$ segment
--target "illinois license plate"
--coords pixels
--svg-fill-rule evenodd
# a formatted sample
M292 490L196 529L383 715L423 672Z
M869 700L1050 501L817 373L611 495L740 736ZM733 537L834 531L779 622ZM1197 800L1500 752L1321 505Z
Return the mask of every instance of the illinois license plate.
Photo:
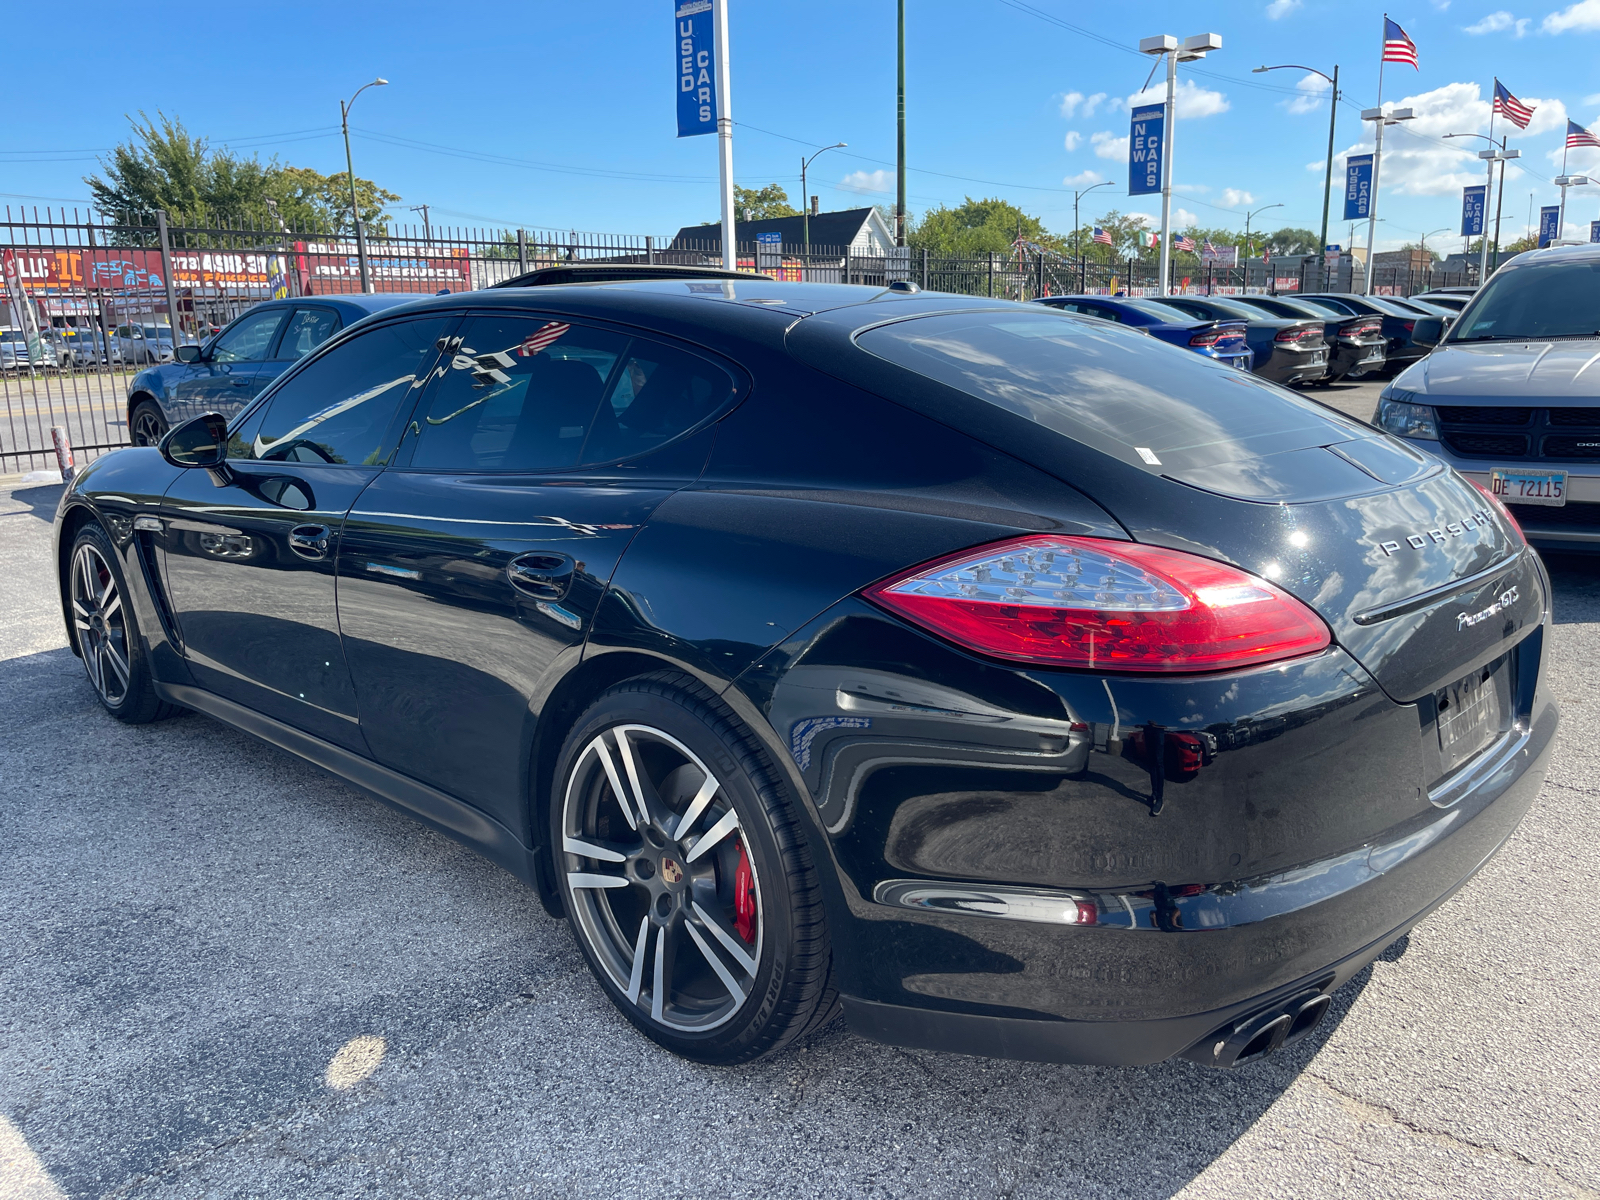
M1505 727L1505 715L1509 707L1509 663L1503 658L1436 692L1438 738L1445 775L1481 752L1497 738Z
M1560 507L1566 504L1567 471L1528 471L1495 469L1491 475L1491 492L1504 501L1523 504Z

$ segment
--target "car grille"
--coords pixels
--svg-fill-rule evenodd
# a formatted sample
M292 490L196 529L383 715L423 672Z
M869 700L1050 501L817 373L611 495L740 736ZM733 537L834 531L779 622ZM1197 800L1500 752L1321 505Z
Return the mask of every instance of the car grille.
M1506 506L1521 526L1534 528L1563 527L1585 527L1600 530L1600 504L1590 503L1569 503L1561 507L1511 504Z
M1437 406L1441 440L1446 449L1463 458L1589 461L1600 459L1600 407L1554 409L1514 407Z

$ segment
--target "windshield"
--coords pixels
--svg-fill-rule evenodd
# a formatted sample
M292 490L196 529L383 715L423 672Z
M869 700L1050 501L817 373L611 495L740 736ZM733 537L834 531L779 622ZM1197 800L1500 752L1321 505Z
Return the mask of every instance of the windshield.
M1600 337L1600 257L1584 256L1515 267L1493 275L1458 322L1449 342Z

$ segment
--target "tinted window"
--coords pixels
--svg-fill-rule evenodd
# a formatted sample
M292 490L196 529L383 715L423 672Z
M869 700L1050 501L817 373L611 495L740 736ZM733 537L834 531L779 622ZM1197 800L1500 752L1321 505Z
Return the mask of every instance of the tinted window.
M383 462L385 434L401 405L410 405L437 353L436 343L453 322L454 316L403 321L369 330L336 347L291 377L270 399L259 428L251 440L246 457L305 463L341 463L373 465Z
M1303 447L1307 436L1336 439L1340 430L1329 431L1330 416L1318 406L1189 351L1093 324L1059 321L1047 316L964 314L910 319L859 334L858 345L880 357L1133 463L1169 471L1239 461L1281 449Z
M324 342L342 326L338 314L331 310L318 308L301 308L293 311L275 356L279 360L301 358Z
M473 317L464 329L460 344L428 393L427 409L413 425L418 439L410 464L418 468L475 471L551 469L576 465L597 420L610 417L600 406L605 389L628 342L625 336L541 317L499 315Z
M220 363L259 361L265 358L271 346L275 334L284 317L286 309L275 308L246 314L221 334L210 350L212 360Z
M651 450L712 416L732 396L733 384L728 374L699 357L656 343L637 338L630 346L623 366L610 390L602 417L584 450L582 461L596 463L629 457Z
M1451 341L1564 337L1593 338L1600 334L1600 259L1586 257L1521 266L1493 275L1457 325Z

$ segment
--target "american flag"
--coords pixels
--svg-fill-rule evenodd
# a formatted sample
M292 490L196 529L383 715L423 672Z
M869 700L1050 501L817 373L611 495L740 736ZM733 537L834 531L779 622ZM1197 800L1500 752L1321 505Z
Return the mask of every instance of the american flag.
M549 322L523 340L515 352L520 357L533 357L562 337L570 328L570 324L559 322Z
M1493 114L1503 115L1520 129L1526 129L1535 110L1515 97L1496 78L1493 99Z
M1569 149L1583 147L1600 147L1600 139L1588 130L1569 119L1567 127L1566 147Z
M1384 21L1384 36L1382 62L1386 63L1391 62L1408 64L1419 70L1417 50L1415 44L1400 26L1385 16Z
M1196 251L1196 244L1192 238L1180 233L1176 235L1173 243L1175 250L1193 253Z
M1214 258L1218 256L1217 248L1207 238L1203 244L1201 253L1203 257L1207 257Z
M1098 227L1094 227L1092 233L1092 241L1110 246L1115 244L1112 234L1105 229Z

